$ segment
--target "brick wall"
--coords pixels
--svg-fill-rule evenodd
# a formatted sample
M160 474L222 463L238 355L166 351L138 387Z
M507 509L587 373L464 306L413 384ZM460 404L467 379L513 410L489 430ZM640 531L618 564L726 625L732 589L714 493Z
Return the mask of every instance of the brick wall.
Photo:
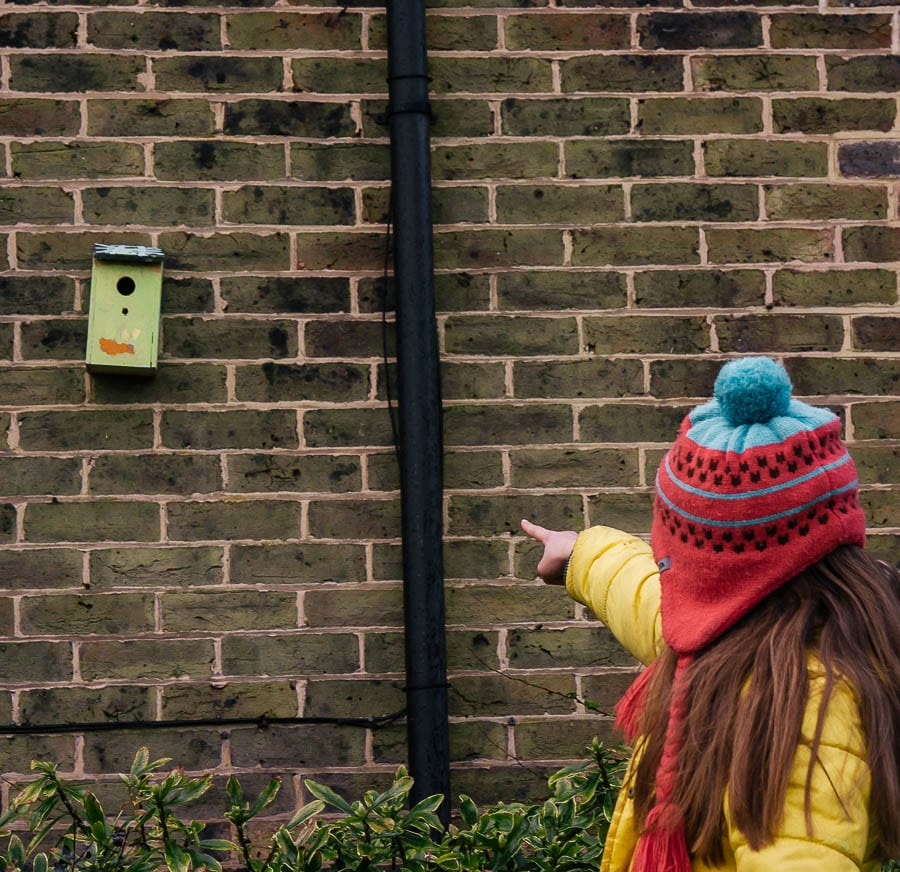
M0 7L0 723L384 715L404 706L397 483L382 352L382 270L388 183L384 10L351 0L346 7L247 0L223 8L210 0L106 3L20 2ZM609 735L609 720L586 709L586 699L607 713L629 679L631 664L605 631L558 591L534 582L536 552L516 531L521 515L566 528L604 521L646 534L653 469L685 410L707 395L722 358L747 351L783 358L800 394L840 411L861 472L874 550L897 560L900 357L897 352L900 29L897 7L878 3L717 4L715 0L545 4L542 0L437 0L430 16L437 281L446 423L446 575L455 791L486 799L537 796L544 773L578 756L592 734ZM193 770L242 773L249 787L276 771L288 774L279 812L298 802L303 774L355 791L383 780L404 757L404 727L252 725L0 737L4 792L34 756L53 755L67 772L105 780L144 744ZM161 366L155 379L86 375L84 365L91 246L96 241L155 244L167 251Z

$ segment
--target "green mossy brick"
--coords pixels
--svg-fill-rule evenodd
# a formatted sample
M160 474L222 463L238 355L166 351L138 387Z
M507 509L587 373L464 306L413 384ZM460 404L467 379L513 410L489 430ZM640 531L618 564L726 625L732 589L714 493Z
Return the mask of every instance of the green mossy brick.
M267 363L259 367L241 366L236 369L236 396L241 400L271 402L296 402L300 401L331 402L345 402L365 400L369 393L369 367L362 364L332 363L285 364Z
M889 304L897 302L897 281L895 272L882 269L851 269L823 271L778 270L773 278L773 298L776 305L805 307L811 305L840 306L864 304Z
M303 233L295 234L298 261L296 265L297 269L354 271L359 270L382 270L384 265L384 233L337 232Z
M168 639L131 639L127 641L82 642L80 662L82 677L85 681L169 679L189 677L198 678L212 676L215 660L215 654L212 640Z
M516 751L521 758L527 760L582 760L595 737L608 744L616 743L612 718L602 718L594 711L588 716L575 719L552 718L540 719L518 719L515 725ZM615 676L604 676L611 679Z
M472 627L500 621L507 623L533 623L538 615L542 621L566 621L574 618L574 604L559 596L559 592L545 586L526 586L517 581L511 584L498 584L494 583L481 585L467 584L446 588L446 619L448 624L463 627ZM487 663L481 663L481 668L489 667Z
M757 98L675 98L639 100L637 129L643 134L656 135L674 135L720 133L755 133L763 130L762 101Z
M376 491L400 491L400 473L396 453L390 453L372 453L367 455L367 488ZM498 484L502 484L502 471L501 469ZM499 467L500 463L498 456L497 464ZM476 480L478 480L478 475L476 471ZM444 471L446 478L446 465Z
M22 691L20 698L20 724L64 724L94 722L129 722L154 720L155 710L155 691L149 687L121 685L101 687L63 687Z
M178 748L178 763L188 770L201 770L214 769L222 763L221 733L213 729L131 729L124 731L106 731L99 733L86 733L82 750L85 773L122 773L129 772L137 750L144 747L149 748L150 760L155 760L170 754L173 748Z
M834 257L833 229L778 228L708 229L707 236L710 263L761 263L799 261L808 262L830 262Z
M154 598L152 594L85 594L78 595L29 596L23 598L20 605L22 631L26 634L58 634L63 633L76 635L114 634L118 635L151 632L154 628Z
M581 92L595 93L610 92L642 93L647 92L683 92L683 67L681 58L656 54L631 55L625 54L615 55L591 54L559 61L562 89L564 93Z
M508 676L501 674L458 676L451 679L448 697L450 717L499 716L573 713L575 708L574 696L575 690L574 675L566 675L530 673L527 682L511 680Z
M447 399L481 399L498 398L505 395L505 373L503 364L459 363L445 363L441 364L440 375L442 398ZM387 395L383 388L385 379L381 378L379 384L379 397Z
M452 671L464 669L499 669L500 664L497 652L498 632L466 630L447 632L446 639L448 670ZM375 631L365 634L365 645L366 671L370 673L403 673L405 668L404 659L404 637L402 633L392 632L383 633Z
M242 181L280 179L285 177L284 147L279 144L265 144L229 141L195 140L156 143L154 147L154 163L157 177L161 180L180 181L187 180Z
M468 52L483 51L490 51L498 48L498 18L492 15L468 15L464 17L433 14L427 14L425 21L426 43L429 51L451 51L464 50ZM369 22L368 43L370 50L388 50L387 28L387 15L372 15Z
M489 223L489 196L487 187L454 187L432 187L431 210L432 224ZM373 224L383 224L387 222L390 203L390 188L386 187L364 189L363 196L362 223Z
M71 645L67 643L37 641L0 643L0 677L4 682L27 683L66 680L71 677L73 666ZM22 602L27 603L30 599L26 597Z
M452 98L437 98L430 101L432 113L430 131L432 141L438 141L442 138L475 137L492 136L495 128L494 117L489 101L450 97ZM362 127L362 137L386 137L389 132L387 111L388 105L387 100L373 100L363 99L361 103Z
M220 16L208 13L158 12L135 13L131 12L92 12L87 18L87 37L88 43L99 48L154 51L213 51L222 49Z
M716 326L720 349L724 352L774 352L839 351L843 344L843 324L840 316L808 315L788 315L770 314L716 318Z
M892 129L897 112L895 101L885 99L845 99L796 98L773 101L773 128L776 133L837 133L843 131L875 130L887 131Z
M606 487L630 487L639 485L639 459L636 451L612 449L593 449L573 448L569 449L527 449L511 451L511 486L518 488L543 487L593 487L599 483Z
M510 668L529 669L568 667L627 666L634 664L634 658L626 652L608 629L601 626L571 627L556 629L530 629L526 631L511 630L508 636L507 648Z
M229 46L233 49L269 52L300 49L307 50L361 50L361 15L344 15L344 11L304 14L280 9L272 12L240 12L228 15L227 20Z
M444 409L444 437L446 445L520 445L535 442L571 442L573 424L570 407L562 405L528 404L506 405L454 405Z
M246 631L296 628L298 620L296 596L293 592L254 590L164 593L161 598L161 617L163 630L169 633Z
M449 723L448 734L448 746L450 763L457 763L470 760L505 760L507 755L506 725L492 722L463 722ZM407 736L405 727L390 727L380 728L374 733L373 758L376 763L390 763L396 766L406 763L407 757ZM348 795L359 795L358 790Z
M208 235L196 235L192 233L168 232L160 235L160 245L166 253L166 267L174 270L197 271L205 272L227 270L233 272L260 270L278 270L288 268L290 264L290 246L288 234L282 233L261 233L257 234L245 232L219 233Z
M900 334L900 319L889 316L861 316L851 319L853 347L863 351L882 351L887 352L896 351Z
M670 264L685 264L698 263L700 259L699 248L700 243L698 230L694 228L670 227L630 227L618 226L584 230L577 230L572 233L572 263L577 266L604 265L636 265L661 263Z
M501 105L502 132L508 136L604 136L629 133L630 128L630 113L628 100L623 98L524 99L508 98Z
M505 18L507 48L511 50L546 51L580 51L627 50L631 45L629 17L625 15L615 15L590 13L567 13L556 11L549 13L525 14Z
M883 92L894 93L900 89L900 55L867 53L863 55L846 58L831 56L825 58L829 91L872 92Z
M296 413L292 410L238 410L221 411L192 411L164 410L161 425L162 442L164 446L178 449L275 448L297 448Z
M194 56L159 58L154 60L154 71L157 87L163 91L175 91L210 93L281 92L283 83L283 67L279 57L251 57L205 56Z
M273 187L254 185L223 193L223 215L226 222L242 224L317 225L355 224L355 208L353 192L350 188Z
M364 447L393 445L395 440L387 407L376 408L318 409L305 412L303 428L305 444L310 447Z
M755 48L763 45L762 23L757 12L729 12L656 12L638 17L637 26L641 47L650 50L680 50L702 48Z
M484 269L496 267L561 265L564 257L562 234L557 230L499 230L480 230L437 232L434 237L435 249L434 253L435 267L439 269Z
M189 548L158 547L154 548L143 548L135 547L98 549L90 551L90 583L93 588L142 587L188 587L196 585L218 585L222 583L224 562L223 548L194 546Z
M871 403L853 403L852 412L854 431L855 439L895 439L900 438L900 403L893 401L880 401Z
M884 561L894 566L900 566L900 537L896 534L875 532L877 533L867 535L866 544L866 550L871 556Z
M0 188L0 222L7 225L24 224L74 224L74 199L72 194L57 187L31 186L25 186L16 188Z
M475 764L470 768L459 766L453 772L453 789L456 795L467 795L479 806L517 802L525 803L542 802L548 797L547 780L560 767L531 763L525 768L518 759L513 766L496 765L486 766L480 762Z
M772 47L778 49L801 48L849 49L856 51L867 49L889 48L891 44L891 19L889 15L867 14L846 15L830 13L803 13L799 14L776 14L771 16L770 35Z
M97 91L134 91L144 89L140 79L146 71L146 63L143 57L132 55L94 54L75 54L69 55L57 53L50 55L31 54L10 57L10 85L12 90L19 91L48 93L76 91L80 92Z
M163 324L163 351L167 356L179 358L196 358L253 359L295 357L299 349L296 322L283 320L254 320L232 317L211 319L205 318L178 318L166 318Z
M828 172L827 144L822 142L771 141L755 140L731 140L724 139L704 142L707 175L728 177L749 176L812 177L826 176Z
M501 310L564 310L573 309L582 310L618 308L626 304L626 286L624 274L614 272L527 271L508 271L497 275L497 288L498 304Z
M527 186L502 186L497 188L496 197L497 221L506 224L531 224L535 223L562 224L589 224L624 220L624 197L621 187L608 185L582 185L576 186L542 185L537 187Z
M224 277L221 281L221 293L230 313L279 313L292 314L349 312L350 308L350 291L348 278L261 276L244 275L236 277Z
M897 168L900 163L900 140L892 139L866 142L851 142L841 143L838 147L838 161L840 173L845 177L854 178L891 178L900 175Z
M852 261L893 262L897 260L900 249L900 227L871 226L848 228L844 230L843 238L845 260Z
M747 55L715 56L691 58L692 77L695 89L702 91L816 91L820 88L815 57L784 55Z
M95 403L112 405L142 403L206 403L225 402L227 397L226 378L226 368L220 365L202 364L183 365L162 362L152 380L140 376L104 375L91 376L91 395Z
M27 451L108 450L130 450L153 447L153 429L152 412L148 410L129 410L126 414L119 410L92 410L88 411L54 410L21 413L19 422L20 428L20 447Z
M273 100L251 99L228 103L225 107L224 134L228 135L318 137L356 136L357 126L350 113L350 107L348 103L302 101L292 98L288 100Z
M41 494L70 495L79 494L81 487L81 463L77 458L33 457L22 457L2 456L0 460L0 495L7 497L35 495Z
M670 398L692 397L705 398L712 396L715 379L721 366L721 362L686 358L655 361L650 362L650 392L653 396L661 399Z
M144 156L142 146L132 143L92 141L56 142L14 142L10 145L13 173L16 177L24 179L84 179L140 176L144 175Z
M381 321L369 320L314 320L306 323L304 348L309 357L347 357L366 358L383 356L383 340L385 328ZM387 327L391 347L394 343L393 337L394 329L392 324Z
M137 542L158 541L160 533L159 507L154 503L94 500L82 502L52 503L31 503L25 509L25 539L29 542L49 542L54 543L81 542L128 541Z
M862 484L897 484L900 480L898 473L900 469L900 447L895 446L872 445L865 443L856 443L852 448L854 463Z
M21 323L21 341L22 355L25 360L84 360L87 335L87 319L51 319Z
M514 395L520 398L567 397L617 397L643 394L643 371L639 361L621 360L611 361L601 358L544 362L515 362L513 370Z
M309 505L309 532L316 539L341 539L350 536L356 539L373 538L380 539L397 538L400 534L400 507L398 499L356 499L312 500Z
M571 494L538 495L530 494L476 495L455 494L450 499L447 534L457 536L520 534L519 521L524 518L544 524L552 529L580 529L582 521L582 507L580 495Z
M550 354L572 354L578 351L578 330L575 318L544 318L496 315L458 315L448 317L444 324L445 350L450 354L487 354L495 356L512 356Z
M897 526L897 520L900 516L900 489L878 490L873 491L861 490L859 496L859 501L867 520L867 527L885 527L889 528Z
M676 317L670 316L650 318L646 316L628 317L610 316L584 319L584 341L589 352L600 354L651 354L656 353L679 354L694 354L707 352L710 347L709 327L704 317Z
M297 717L297 698L293 682L287 680L275 681L230 683L209 685L185 684L172 684L164 689L162 701L162 715L164 719L226 718Z
M317 584L327 582L351 582L364 581L366 577L366 563L364 546L346 543L334 544L304 542L299 544L278 545L274 544L247 546L236 546L232 549L231 580L233 584L263 584L267 585L286 584Z
M256 635L244 635L224 637L222 645L222 667L224 675L248 676L267 675L306 676L311 675L353 673L359 671L359 642L355 634L305 632L301 634Z
M484 310L490 309L490 275L464 272L437 273L434 280L435 290L435 304L438 312ZM394 283L390 281L387 294L385 294L383 278L360 279L357 289L359 310L366 313L390 311L396 309L395 288Z
M658 442L669 443L677 432L678 428L688 409L676 406L662 406L639 404L606 403L585 408L579 413L580 438L581 442L636 443Z
M759 210L757 187L748 185L717 185L682 183L666 183L653 185L635 185L631 192L632 219L636 221L751 221L757 219Z
M361 490L361 471L359 458L355 456L261 454L241 454L228 456L228 478L230 491L253 493L264 492L322 492L342 493Z
M551 60L525 57L460 57L434 56L429 63L431 89L437 94L460 93L497 93L552 92Z
M210 189L155 185L144 187L133 186L88 188L82 192L84 222L91 224L138 224L160 226L193 225L208 225L213 223L215 211L215 192Z
M649 491L645 493L606 493L591 497L588 503L588 520L586 526L601 524L617 527L637 536L648 537L652 522L653 494ZM673 430L669 441L676 435Z
M90 465L88 478L90 494L180 494L208 493L221 490L221 473L218 456L179 453L160 454L106 454L95 458Z
M75 297L75 284L73 279L61 276L1 276L0 281L0 315L58 315L73 310Z
M318 94L336 93L378 95L387 96L388 90L387 78L388 74L386 58L367 59L334 57L324 58L293 58L291 65L293 88L295 92Z
M31 549L23 551L0 551L0 576L3 580L4 586L17 591L52 588L57 589L80 588L82 580L82 553L73 549L57 548L49 549Z
M0 15L0 46L11 48L27 48L32 49L53 48L62 49L75 47L79 23L77 14L73 12L32 11L25 13L8 13Z
M795 396L815 396L825 390L831 395L845 394L850 395L890 396L895 394L897 381L900 377L900 362L890 358L865 357L842 358L835 356L823 358L801 356L786 358L784 362L792 381ZM870 438L858 433L858 438Z
M347 589L315 590L307 593L304 600L307 623L312 627L401 627L403 623L402 591L399 586L380 585L378 589Z
M16 506L11 503L5 503L0 508L0 543L9 544L16 542L17 538L17 513Z
M328 768L336 766L362 766L365 761L365 732L361 729L343 726L302 724L295 726L272 726L263 731L256 728L233 729L230 735L231 757L233 765L241 767L286 767L290 769L317 767Z
M91 271L92 255L92 247L94 243L148 245L151 241L149 233L112 231L100 232L80 230L74 233L66 232L34 232L18 231L16 241L16 253L19 270L83 270L87 272Z
M447 8L462 7L485 8L500 8L523 9L549 6L548 0L426 0L425 8ZM351 0L351 2L366 5L371 0ZM317 2L327 2L327 0L317 0Z
M299 535L301 510L299 503L288 501L262 500L230 498L226 501L194 501L169 503L167 537L169 541L234 540L252 539L286 539L295 538Z
M29 367L27 368L0 368L0 395L7 397L15 397L16 405L78 404L85 400L84 372L78 369L68 369L58 368L48 369Z
M509 563L507 543L501 539L483 540L466 540L456 539L444 541L443 554L445 578L456 578L465 580L478 579L495 579L509 574Z
M74 136L81 129L81 108L76 100L40 100L27 97L12 97L0 101L0 115L3 119L3 129L6 136Z
M827 218L839 219L874 220L886 218L887 212L887 193L884 188L866 187L855 185L797 185L765 186L767 216L773 220L819 220Z
M390 155L389 146L378 143L295 143L291 144L291 178L316 181L381 181L390 178Z
M609 140L601 142L583 140L565 143L565 164L567 178L632 178L666 176L688 176L694 173L693 145L686 141L660 140Z
M629 670L620 672L597 675L585 676L583 681L584 695L585 699L595 705L599 706L601 710L611 714L616 704L635 678L635 674Z
M456 146L438 146L432 149L431 159L433 175L436 180L453 180L551 177L556 175L558 164L558 149L555 143L545 142L529 142L525 143L473 143Z
M196 99L91 99L87 101L88 134L94 136L112 136L116 137L145 136L163 137L212 135L215 130L215 119L212 104L208 101Z
M23 760L52 760L58 764L61 772L73 771L75 764L75 737L70 735L19 735L0 736L0 767L4 773L11 773L23 768ZM12 723L11 706L8 694L3 694L0 715L4 723Z

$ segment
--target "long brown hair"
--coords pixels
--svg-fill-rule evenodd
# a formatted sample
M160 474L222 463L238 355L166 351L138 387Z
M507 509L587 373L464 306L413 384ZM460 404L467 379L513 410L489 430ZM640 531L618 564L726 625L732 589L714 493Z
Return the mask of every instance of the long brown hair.
M871 804L878 828L879 846L885 857L900 856L900 746L897 733L900 722L900 575L894 568L873 559L857 546L842 546L774 592L708 648L696 655L687 675L690 705L684 726L673 802L682 815L690 852L714 865L722 862L723 802L727 789L734 822L754 851L772 842L783 814L785 797L808 697L808 654L815 653L824 668L825 680L810 757L805 796L807 830L812 833L810 787L830 698L837 683L846 678L853 687L864 732L871 779ZM637 822L642 827L654 802L654 780L663 749L677 656L666 650L650 681L640 722L642 752L633 783Z

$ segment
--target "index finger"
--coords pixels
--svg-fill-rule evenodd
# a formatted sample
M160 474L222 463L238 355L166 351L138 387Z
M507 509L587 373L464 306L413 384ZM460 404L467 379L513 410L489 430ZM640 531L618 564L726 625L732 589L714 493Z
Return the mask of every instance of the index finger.
M520 523L521 529L529 536L544 544L554 531L548 529L522 518Z

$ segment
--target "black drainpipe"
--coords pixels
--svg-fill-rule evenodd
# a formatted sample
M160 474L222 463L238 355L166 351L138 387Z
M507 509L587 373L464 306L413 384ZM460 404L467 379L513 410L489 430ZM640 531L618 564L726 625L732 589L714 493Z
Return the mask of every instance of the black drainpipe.
M401 509L409 769L415 783L411 797L413 803L436 793L446 797L439 813L445 825L449 822L449 748L442 550L443 514L442 436L439 358L435 317L429 138L429 113L424 0L387 0L392 190L399 388Z

